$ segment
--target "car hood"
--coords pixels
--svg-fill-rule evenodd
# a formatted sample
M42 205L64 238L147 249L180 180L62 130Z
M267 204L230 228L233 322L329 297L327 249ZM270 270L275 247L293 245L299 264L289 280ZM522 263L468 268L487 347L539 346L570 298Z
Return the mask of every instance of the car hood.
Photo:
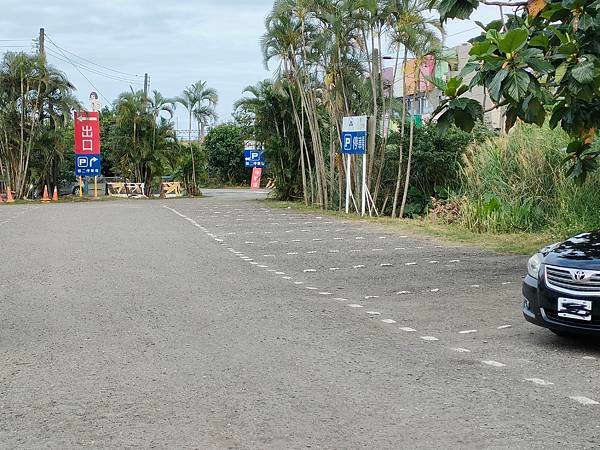
M543 252L545 264L586 269L596 269L600 270L600 230L592 232L584 233L572 237L563 242L551 247L547 251Z

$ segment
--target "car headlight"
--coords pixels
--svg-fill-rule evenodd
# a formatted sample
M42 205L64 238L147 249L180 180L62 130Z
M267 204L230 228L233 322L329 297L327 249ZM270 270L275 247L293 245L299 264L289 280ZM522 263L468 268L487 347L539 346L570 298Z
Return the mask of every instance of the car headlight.
M540 267L542 263L542 259L540 254L534 254L529 260L527 265L528 273L532 278L538 279L538 278Z

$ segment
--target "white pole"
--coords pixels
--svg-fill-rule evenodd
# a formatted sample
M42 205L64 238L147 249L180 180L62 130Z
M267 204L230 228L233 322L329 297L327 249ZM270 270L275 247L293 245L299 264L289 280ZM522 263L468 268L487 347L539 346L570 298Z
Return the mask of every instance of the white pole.
M362 176L362 200L361 211L363 217L365 214L366 192L366 183L367 163L366 154L367 153L363 154Z
M345 209L347 215L349 212L350 193L351 189L351 155L349 154L347 155L346 174L346 196Z

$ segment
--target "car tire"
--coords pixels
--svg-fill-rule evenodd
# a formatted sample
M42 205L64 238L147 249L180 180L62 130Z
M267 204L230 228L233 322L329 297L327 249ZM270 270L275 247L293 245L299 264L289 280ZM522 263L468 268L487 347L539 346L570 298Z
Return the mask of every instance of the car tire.
M78 186L74 188L73 187L72 194L72 195L77 196L81 195L80 194L80 187Z

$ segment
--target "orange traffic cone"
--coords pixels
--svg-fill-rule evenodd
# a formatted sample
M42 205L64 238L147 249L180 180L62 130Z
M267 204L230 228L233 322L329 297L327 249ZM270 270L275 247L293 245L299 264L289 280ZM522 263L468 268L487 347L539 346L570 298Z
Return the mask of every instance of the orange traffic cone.
M58 201L58 195L57 186L55 186L54 189L52 199L52 201Z
M50 198L48 194L48 188L46 184L44 187L44 189L43 196L41 201L44 203L46 203L50 201Z
M8 186L7 189L7 198L6 203L14 203L15 201L13 197L12 192L10 186Z

